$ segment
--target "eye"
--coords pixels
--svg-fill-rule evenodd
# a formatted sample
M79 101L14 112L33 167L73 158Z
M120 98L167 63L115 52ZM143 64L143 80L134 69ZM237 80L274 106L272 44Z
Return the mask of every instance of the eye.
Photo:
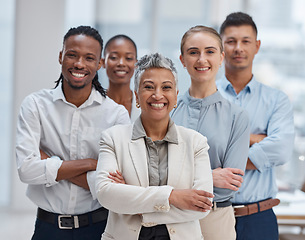
M144 88L148 90L152 90L153 88L153 86L151 85L144 85Z
M231 40L229 40L224 43L228 44L232 44L236 42L232 40Z
M189 54L191 55L195 55L199 52L195 51L190 51Z
M109 59L114 61L115 60L118 58L115 56L110 56Z
M66 56L72 58L72 57L76 57L76 54L72 53L67 53Z
M133 61L135 59L132 57L127 57L126 60L129 61Z
M164 91L165 90L169 90L172 89L172 86L170 85L167 85L163 86Z
M212 50L208 50L207 53L209 54L213 54L215 52Z
M94 61L96 59L92 57L90 57L85 58L89 61Z

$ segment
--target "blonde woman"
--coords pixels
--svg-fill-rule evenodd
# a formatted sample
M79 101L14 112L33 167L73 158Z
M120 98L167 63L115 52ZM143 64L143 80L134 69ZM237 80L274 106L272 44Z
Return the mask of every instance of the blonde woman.
M185 126L197 131L207 137L210 148L209 153L212 168L214 191L213 208L208 216L201 221L202 232L205 240L217 240L222 239L231 240L235 239L236 234L234 229L235 219L231 201L233 195L239 188L242 182L247 159L249 144L249 121L246 112L223 98L217 90L215 81L218 70L224 58L223 48L221 39L218 33L212 28L204 26L195 26L187 31L182 38L181 43L181 53L180 58L181 62L190 75L191 83L189 90L179 99L177 108L173 110L171 117L177 125Z

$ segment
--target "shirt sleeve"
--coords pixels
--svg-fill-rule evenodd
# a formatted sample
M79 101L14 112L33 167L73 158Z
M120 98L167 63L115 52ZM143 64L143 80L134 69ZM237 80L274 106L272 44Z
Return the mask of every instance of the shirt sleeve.
M267 137L264 138L261 142L253 144L250 148L249 153L249 158L259 171L263 171L266 169L281 165L289 161L293 150L294 138L294 126L293 113L292 106L288 98L284 93L280 92L277 96L277 100L272 113L269 119L267 126L266 133Z
M40 149L39 151L41 129L39 113L37 105L34 98L32 96L28 96L22 103L20 111L17 122L16 147L16 155L17 167L20 179L24 183L37 185L44 184L48 187L53 185L57 183L55 179L56 179L58 170L62 164L62 160L58 157L53 157L42 160L40 156Z
M116 122L115 125L122 124L130 124L131 122L128 111L123 106L119 106L119 110L116 118Z

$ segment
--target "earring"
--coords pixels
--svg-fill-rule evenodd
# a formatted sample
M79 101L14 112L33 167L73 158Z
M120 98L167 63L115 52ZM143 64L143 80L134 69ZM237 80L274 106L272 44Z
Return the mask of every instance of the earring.
M177 104L176 104L172 107L177 108Z
M138 103L136 103L136 107L139 108L140 108L140 104Z

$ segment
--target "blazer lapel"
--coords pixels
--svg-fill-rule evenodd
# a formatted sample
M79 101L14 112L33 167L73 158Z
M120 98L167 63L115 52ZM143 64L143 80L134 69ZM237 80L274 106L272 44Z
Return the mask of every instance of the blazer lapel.
M139 181L140 186L146 187L149 186L148 171L147 159L147 155L145 143L143 138L141 138L137 140L132 140L129 144L130 155Z
M179 142L179 144L175 144L171 143L168 144L168 185L175 187L175 186L179 185L180 176L183 169L183 164L185 160L185 143L183 142Z

